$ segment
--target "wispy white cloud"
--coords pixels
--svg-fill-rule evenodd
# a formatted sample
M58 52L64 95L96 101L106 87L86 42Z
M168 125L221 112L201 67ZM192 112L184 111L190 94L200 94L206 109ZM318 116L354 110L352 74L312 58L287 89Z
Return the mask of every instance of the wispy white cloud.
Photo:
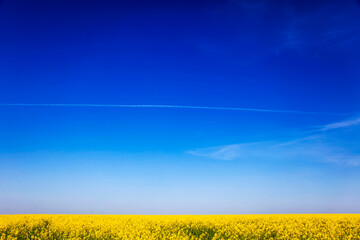
M347 149L335 146L313 139L309 139L307 140L303 140L287 142L260 142L236 144L199 149L188 151L187 153L198 156L221 160L261 161L308 161L321 162L341 165L346 166L360 166L360 154L349 152Z
M206 148L197 149L186 152L188 153L197 156L205 157L222 160L234 160L239 159L246 160L252 158L259 158L263 157L263 152L257 151L260 149L268 151L276 143L270 142L254 142L252 143L246 143L226 145L212 147Z
M334 129L350 127L354 125L356 125L360 124L360 117L359 117L357 118L356 118L348 120L337 122L326 125L321 129L324 131Z
M360 148L353 145L349 147L343 144L339 144L338 135L333 132L322 131L318 134L288 141L277 141L257 142L234 144L197 149L186 152L195 156L224 160L257 161L305 161L320 162L345 166L360 166ZM350 126L360 123L360 118L357 119L330 124L325 127L327 129L338 129L338 131ZM348 132L347 133L351 139L358 134L357 130Z

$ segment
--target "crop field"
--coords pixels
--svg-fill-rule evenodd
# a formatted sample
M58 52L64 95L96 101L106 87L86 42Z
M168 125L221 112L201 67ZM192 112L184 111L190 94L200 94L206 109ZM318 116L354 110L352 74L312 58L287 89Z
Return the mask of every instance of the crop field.
M169 216L123 215L0 215L0 239L360 239L360 214L298 214L294 215L198 215Z

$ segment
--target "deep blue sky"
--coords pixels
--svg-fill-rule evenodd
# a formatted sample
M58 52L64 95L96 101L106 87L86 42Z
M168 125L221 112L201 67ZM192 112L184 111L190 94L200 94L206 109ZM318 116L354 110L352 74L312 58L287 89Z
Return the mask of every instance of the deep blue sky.
M83 213L180 214L331 212L360 212L360 207L360 83L360 3L354 0L330 1L272 1L268 0L180 1L47 1L2 0L0 8L0 105L0 151L0 213ZM10 106L16 104L154 104L252 108L311 112L318 114L304 114L203 109L28 106Z

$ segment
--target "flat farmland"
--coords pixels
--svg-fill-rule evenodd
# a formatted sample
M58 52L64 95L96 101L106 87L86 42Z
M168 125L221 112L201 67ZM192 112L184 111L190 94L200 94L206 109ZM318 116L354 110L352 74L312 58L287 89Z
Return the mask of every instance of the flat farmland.
M360 239L360 214L285 214L283 215L161 215L0 215L0 239Z

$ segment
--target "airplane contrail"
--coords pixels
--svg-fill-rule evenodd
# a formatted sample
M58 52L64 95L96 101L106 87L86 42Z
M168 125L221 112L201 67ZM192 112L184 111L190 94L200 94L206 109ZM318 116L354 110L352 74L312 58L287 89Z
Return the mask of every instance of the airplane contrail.
M186 109L193 109L216 110L220 110L243 111L265 112L274 113L280 113L303 114L326 115L346 115L342 113L332 113L312 112L306 111L284 110L269 109L255 108L228 107L204 106L180 105L151 105L147 104L139 105L128 104L130 105L123 104L119 105L115 104L67 104L51 103L53 104L41 103L37 104L33 103L0 103L0 106L14 106L37 107L92 107L115 108L163 108Z

